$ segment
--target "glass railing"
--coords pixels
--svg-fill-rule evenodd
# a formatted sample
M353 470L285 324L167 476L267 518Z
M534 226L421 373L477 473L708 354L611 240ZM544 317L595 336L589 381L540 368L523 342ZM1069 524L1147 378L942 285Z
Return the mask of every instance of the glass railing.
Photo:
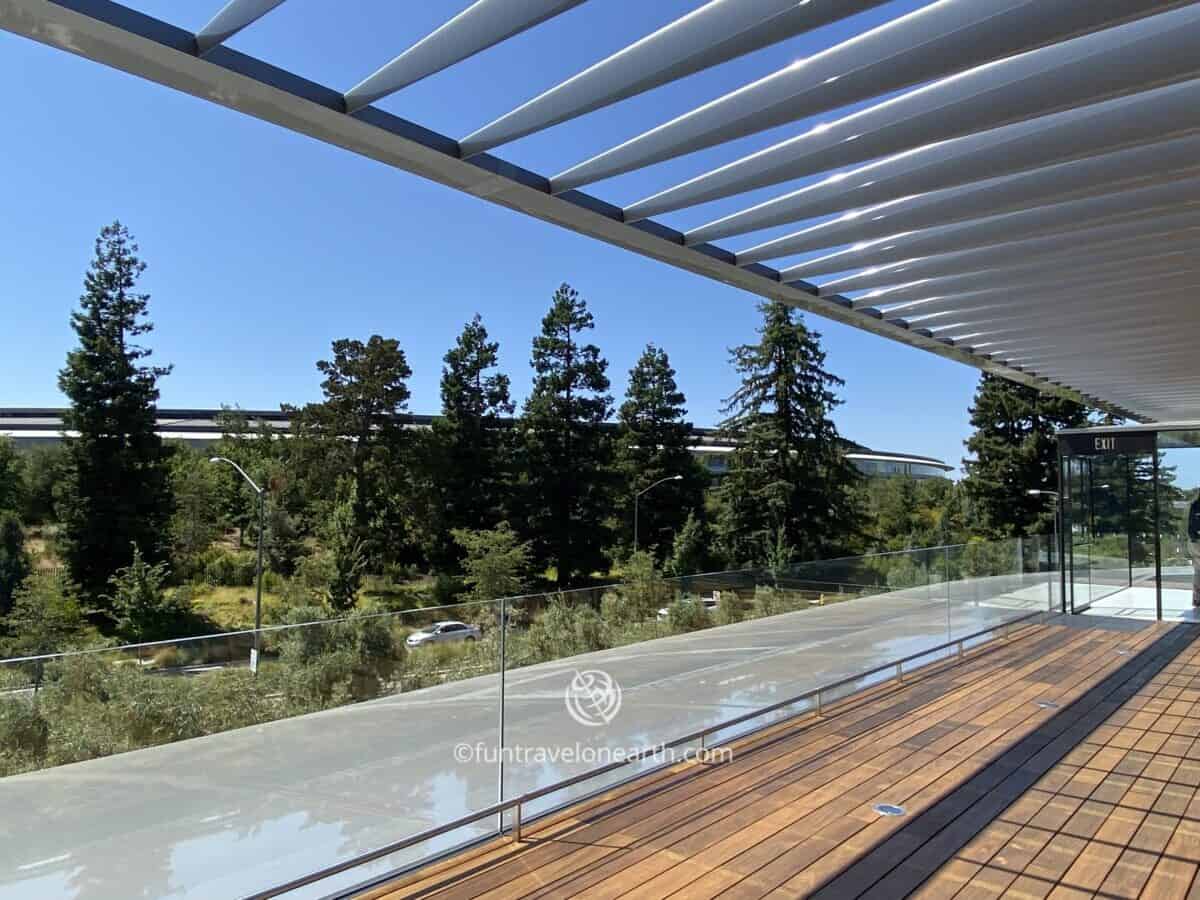
M671 579L651 577L612 586L262 628L256 672L250 666L253 631L2 661L0 667L0 772L0 797L32 818L13 845L12 872L33 872L66 897L80 867L117 873L113 855L159 859L167 869L190 853L238 848L220 868L191 868L179 896L247 895L402 841L408 845L288 894L317 897L515 825L512 798L526 797L519 815L533 817L651 769L832 701L895 675L950 656L1031 615L1059 608L1051 541L1032 538L897 552ZM137 836L122 843L110 826L131 802L107 785L137 780L128 826ZM646 752L690 735L698 737L666 752ZM27 876L0 876L0 894ZM113 883L112 897L129 888L127 880Z

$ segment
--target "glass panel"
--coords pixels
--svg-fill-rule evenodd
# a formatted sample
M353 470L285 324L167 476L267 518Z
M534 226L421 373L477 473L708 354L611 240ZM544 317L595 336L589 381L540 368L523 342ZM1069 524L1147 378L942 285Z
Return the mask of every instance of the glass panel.
M0 766L8 777L1 782L6 809L23 809L31 822L54 823L54 827L23 828L5 847L13 866L48 860L36 873L49 888L38 896L73 895L69 884L86 884L88 897L129 897L130 851L136 845L138 872L151 871L144 859L161 859L164 877L188 865L190 896L244 896L495 804L499 787L496 761L460 758L456 746L496 745L499 689L495 604L463 605L264 628L258 675L250 672L251 631L0 664ZM496 822L487 818L297 896L324 896L335 888L494 831ZM473 626L437 639L426 627L448 619ZM138 893L169 895L172 885L138 884ZM189 866L187 861L219 858L222 866Z
M596 769L707 728L709 748L788 716L813 711L818 687L826 704L866 687L950 655L944 645L1045 606L1039 552L1010 541L802 563L776 571L750 570L665 579L651 573L605 588L265 627L257 675L249 667L252 631L0 663L0 764L17 777L2 781L8 806L55 828L22 829L5 848L17 867L38 862L39 895L70 894L72 884L87 883L97 896L126 896L131 847L169 877L193 860L222 855L223 866L189 868L188 885L199 896L232 896L260 890L490 808L497 800L556 785L524 808L525 819L699 750L699 741L604 773ZM320 897L496 831L502 818L494 812L444 834L294 894ZM171 893L167 882L147 886L149 893ZM53 766L76 761L67 778ZM61 857L62 844L76 848L69 860ZM135 769L139 789L126 789Z
M1103 615L1153 619L1157 614L1158 593L1155 578L1155 457L1150 453L1132 454L1111 453L1063 458L1062 467L1064 491L1063 506L1071 611Z
M1162 576L1162 602L1164 618L1196 620L1195 604L1200 598L1200 539L1200 495L1200 431L1181 431L1160 433L1159 512L1161 527Z
M1090 461L1086 458L1075 457L1068 460L1066 494L1064 501L1064 519L1067 530L1066 541L1071 592L1071 610L1076 613L1084 611L1091 604L1091 551L1090 547L1091 533L1090 489Z
M1131 542L1130 523L1132 463L1127 455L1095 456L1089 459L1089 521L1091 561L1090 573L1092 605L1110 608L1115 604L1122 606L1134 600L1125 592L1131 585L1130 556Z

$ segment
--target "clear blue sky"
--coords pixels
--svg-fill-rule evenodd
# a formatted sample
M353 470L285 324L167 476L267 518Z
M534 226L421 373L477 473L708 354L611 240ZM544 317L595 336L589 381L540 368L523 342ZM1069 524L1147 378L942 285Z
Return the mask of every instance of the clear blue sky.
M162 384L162 405L267 407L316 399L320 388L314 361L326 355L331 339L382 334L399 338L414 368L412 410L436 412L441 358L464 322L477 310L501 346L502 362L521 397L529 385L528 347L557 284L568 280L589 300L618 397L624 390L626 373L648 340L668 349L696 424L712 425L735 383L726 348L753 338L756 297L561 230L250 118L5 33L0 36L0 78L6 86L6 134L0 152L6 179L0 276L4 350L0 357L0 406L61 405L55 376L73 339L68 324L97 229L117 217L135 233L149 267L142 284L152 295L155 358L176 368ZM593 2L383 102L385 108L458 138L529 96L697 5L699 1ZM959 464L976 370L844 326L808 316L824 337L829 368L846 381L836 419L844 435L871 447L928 454ZM317 4L297 1L284 5L230 43L237 48L343 90L465 5L465 0ZM501 149L497 154L542 172L556 172L655 123L921 3L902 0ZM593 186L594 194L626 203L803 129L794 125ZM136 0L134 7L194 30L220 5L219 0ZM745 199L679 213L665 221L685 228L745 204ZM754 241L743 237L726 242L733 250Z

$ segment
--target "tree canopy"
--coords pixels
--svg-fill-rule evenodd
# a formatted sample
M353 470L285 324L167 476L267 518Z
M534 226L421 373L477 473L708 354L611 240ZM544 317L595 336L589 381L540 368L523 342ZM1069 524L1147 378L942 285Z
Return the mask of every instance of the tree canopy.
M761 563L769 556L814 559L839 551L860 529L857 506L851 491L860 476L845 456L843 442L829 414L840 403L834 391L843 381L827 371L819 334L807 330L798 311L775 300L759 306L763 317L758 341L731 349L732 363L742 382L725 404L722 431L735 445L729 471L718 489L720 503L719 536L729 561L734 564Z
M619 408L616 459L626 490L618 497L617 506L622 526L621 543L631 545L634 522L634 499L637 493L664 479L681 476L680 480L661 483L638 504L638 546L652 550L659 563L669 555L676 535L690 516L703 514L704 491L709 479L692 454L692 425L687 419L686 400L676 381L676 375L666 351L649 343L630 372L626 398Z
M524 486L524 526L539 564L555 566L557 584L562 588L607 565L603 552L609 545L607 522L612 500L611 443L602 426L613 408L606 362L595 344L581 342L583 335L595 326L584 299L566 283L554 293L550 310L543 319L541 332L533 341L531 362L534 373L533 387L525 405L520 427Z
M149 296L135 289L145 268L129 230L117 222L103 228L95 244L95 255L86 274L79 307L70 320L78 340L59 376L59 387L71 402L63 423L75 435L67 439L67 459L58 493L58 516L63 526L59 546L73 579L89 602L99 602L112 572L130 562L135 544L152 564L166 558L172 502L166 452L155 428L158 382L171 368L148 365L151 350L137 342L154 329L148 317Z
M1088 422L1088 411L1083 405L983 372L969 414L974 431L964 444L971 456L963 461L967 474L965 486L981 531L993 537L1021 536L1049 532L1053 526L1054 509L1043 496L1029 495L1029 489L1058 491L1058 461L1056 435L1058 429L1084 427Z

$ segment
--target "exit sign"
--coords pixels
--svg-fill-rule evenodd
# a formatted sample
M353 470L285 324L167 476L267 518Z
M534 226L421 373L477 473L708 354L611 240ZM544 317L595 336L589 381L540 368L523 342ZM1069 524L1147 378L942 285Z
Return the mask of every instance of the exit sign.
M1152 431L1144 432L1092 433L1085 432L1059 435L1059 449L1062 456L1090 456L1116 454L1134 455L1151 454L1156 451L1156 434Z

